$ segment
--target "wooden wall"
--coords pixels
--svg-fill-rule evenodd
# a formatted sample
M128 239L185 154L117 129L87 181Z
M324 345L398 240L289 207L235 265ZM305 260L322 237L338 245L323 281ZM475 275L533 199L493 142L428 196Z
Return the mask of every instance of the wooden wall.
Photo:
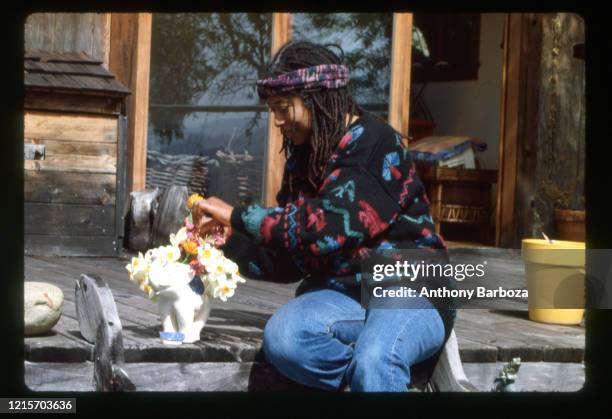
M25 49L64 52L85 52L99 60L132 92L127 103L118 108L116 99L109 106L102 106L105 102L90 96L81 96L81 100L95 102L100 108L96 115L82 113L82 105L66 102L67 97L41 93L36 96L26 96L25 143L44 144L46 149L45 160L25 160L25 219L26 247L30 253L111 255L121 246L116 239L123 236L123 217L126 213L125 194L130 191L143 189L146 170L146 129L147 125L151 13L36 13L28 16L24 29ZM127 119L116 112L120 110L127 115ZM62 109L67 112L53 112Z
M53 51L85 52L102 61L105 68L109 69L132 93L128 98L127 107L127 185L128 191L143 190L145 186L149 89L149 68L152 16L151 13L36 13L29 16L26 21L24 36L26 49L39 49Z
M104 67L108 69L111 14L106 13L35 13L27 17L24 34L25 50L42 50L62 52L78 52L82 51L104 62Z
M115 255L120 247L117 237L122 235L122 226L117 226L117 186L119 131L118 117L114 115L84 115L49 112L25 111L24 144L44 144L46 156L41 160L24 160L24 224L26 254L85 255Z

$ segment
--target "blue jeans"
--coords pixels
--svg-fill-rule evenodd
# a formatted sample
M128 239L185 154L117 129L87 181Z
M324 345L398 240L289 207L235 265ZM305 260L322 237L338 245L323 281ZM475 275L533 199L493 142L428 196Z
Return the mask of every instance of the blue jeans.
M263 344L266 360L288 378L304 385L321 389L338 390L348 384L353 391L404 392L410 383L410 366L431 357L441 348L444 338L444 327L441 317L426 298L413 298L415 308L365 310L356 297L344 292L331 289L319 289L304 293L284 305L270 318L265 327Z

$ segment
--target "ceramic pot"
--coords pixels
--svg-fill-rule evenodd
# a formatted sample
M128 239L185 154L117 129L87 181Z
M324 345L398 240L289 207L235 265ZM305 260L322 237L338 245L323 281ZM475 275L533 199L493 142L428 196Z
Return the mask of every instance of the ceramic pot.
M584 314L585 288L585 242L578 242L554 240L551 244L548 240L534 239L523 239L522 244L522 258L524 263L529 296L528 303L530 320L544 323L563 324L580 324Z
M583 242L586 241L585 216L585 210L577 210L555 209L554 212L554 217L559 239L563 240Z

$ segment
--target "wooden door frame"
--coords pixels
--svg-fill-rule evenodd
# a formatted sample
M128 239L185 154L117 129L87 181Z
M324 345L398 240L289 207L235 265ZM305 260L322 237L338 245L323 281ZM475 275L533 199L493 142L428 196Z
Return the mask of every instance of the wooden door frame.
M151 41L152 13L110 13L110 24L109 57L109 69L121 83L130 89L131 93L127 100L126 112L127 116L127 155L126 188L128 192L145 190L146 184L147 132L148 126L149 86Z
M263 205L267 207L277 206L276 196L280 188L282 179L285 161L284 154L279 153L282 146L283 139L279 129L275 127L274 122L273 114L269 112L268 123L268 127L267 144L264 157L264 174ZM292 36L291 29L292 24L291 13L272 13L272 24L271 57L275 54L281 46L290 40Z
M530 235L529 230L533 222L533 213L532 204L535 184L533 178L536 156L539 61L541 46L541 15L526 13L508 13L505 17L503 44L502 89L501 100L500 129L495 236L495 247L519 247L522 238Z

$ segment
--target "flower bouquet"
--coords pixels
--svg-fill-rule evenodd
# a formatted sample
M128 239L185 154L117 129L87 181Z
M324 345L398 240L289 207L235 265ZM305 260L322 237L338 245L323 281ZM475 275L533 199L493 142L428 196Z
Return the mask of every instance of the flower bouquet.
M216 298L225 301L233 295L239 282L247 282L240 276L237 264L225 257L218 247L224 243L223 233L221 229L217 229L204 238L200 237L194 224L191 210L196 202L204 198L194 193L188 199L187 206L190 211L181 229L175 234L170 234L170 244L147 250L146 254L139 253L138 257L133 257L130 264L126 265L130 280L135 283L154 301L158 303L162 326L161 338L163 343L168 344L193 343L199 340L201 331L207 320L211 307L211 299Z

